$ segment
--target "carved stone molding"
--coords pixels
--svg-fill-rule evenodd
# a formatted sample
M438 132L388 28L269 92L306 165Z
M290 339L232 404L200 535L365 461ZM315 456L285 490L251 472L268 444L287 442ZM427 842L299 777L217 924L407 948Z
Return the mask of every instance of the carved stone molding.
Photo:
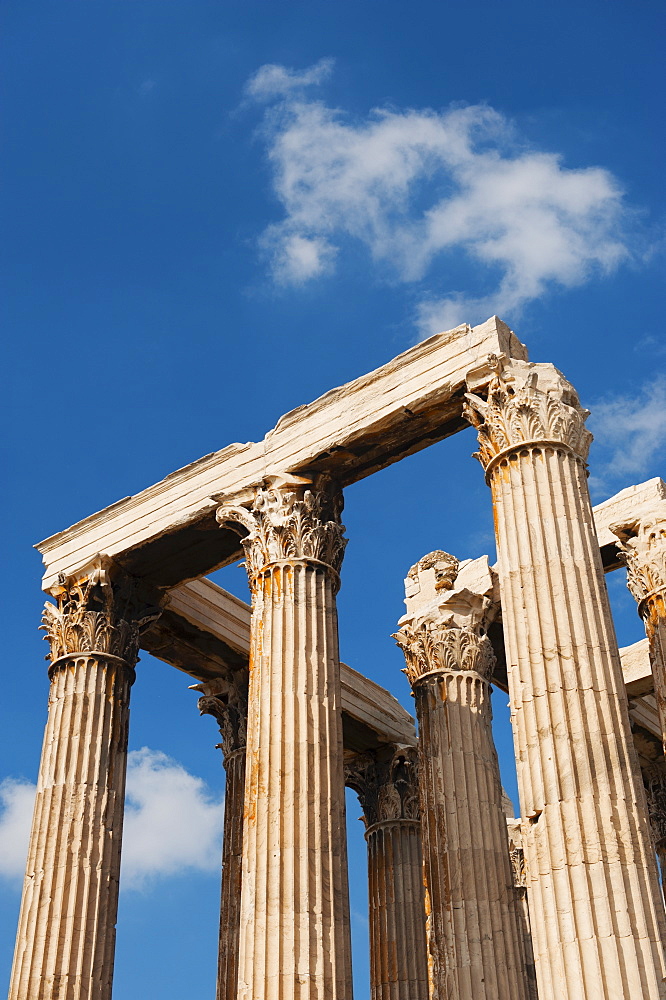
M415 626L406 624L393 636L404 653L407 666L404 670L411 684L424 674L434 671L472 671L489 681L495 665L495 655L489 639L470 627L459 628L455 624L452 617L441 622L426 620Z
M489 386L487 400L469 391L466 395L465 416L478 431L479 451L475 455L489 474L496 460L515 449L530 445L539 446L548 445L563 446L585 461L593 435L584 426L589 412L581 407L578 396L574 388L554 366L517 361L506 363L494 356L489 359L496 373Z
M226 760L232 753L246 747L247 729L248 699L247 675L228 681L219 678L207 683L193 685L191 689L203 692L202 697L197 701L200 715L209 714L216 719L222 739L220 747Z
M268 477L257 491L251 509L223 505L217 512L218 523L237 522L249 532L242 540L248 574L252 586L264 569L273 564L293 560L307 560L323 564L339 574L347 540L343 537L345 529L340 520L343 503L342 492L326 477L320 476L312 479L284 475Z
M411 746L398 746L387 756L386 750L370 751L348 758L345 762L345 784L356 791L364 812L363 819L367 829L380 822L405 819L419 820L418 775L417 749Z
M119 657L133 668L138 658L140 635L160 616L159 606L148 607L139 601L134 581L127 577L113 581L108 565L101 561L84 576L74 579L68 579L61 575L56 593L57 606L47 601L43 612L41 628L50 644L50 658L53 663L66 655L97 652Z
M507 820L507 828L509 847L509 856L510 856L514 887L522 894L526 893L527 880L520 819L512 818Z
M627 567L627 581L629 589L638 603L641 614L645 613L644 601L652 595L666 592L666 503L657 511L650 511L643 516L627 523L616 523L611 525L611 530L618 538L618 548Z
M666 850L666 764L663 759L649 766L642 769L643 780L647 798L649 819L657 850L661 853Z
M493 579L486 559L467 564L467 572L483 561L483 567L472 573L473 580L465 581L465 570L454 556L438 550L424 557L410 569L405 582L408 608L412 612L401 619L398 632L393 635L405 654L406 667L404 671L412 685L421 677L434 671L466 671L478 673L484 680L490 680L496 662L493 648L485 632L497 609L492 599Z

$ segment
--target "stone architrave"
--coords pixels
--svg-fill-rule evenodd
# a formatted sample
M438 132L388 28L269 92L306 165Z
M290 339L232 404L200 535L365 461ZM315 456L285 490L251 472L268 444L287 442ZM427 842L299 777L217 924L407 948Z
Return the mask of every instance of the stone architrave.
M425 906L422 867L421 833L419 817L417 761L416 747L396 746L349 756L345 765L345 783L357 792L363 809L368 855L368 866L371 1000L428 1000L428 983Z
M272 476L257 490L251 509L224 507L217 512L220 524L239 523L248 533L243 542L252 595L251 637L239 957L238 1000L348 1000L352 994L339 657L335 598L344 548L341 493L322 477Z
M74 581L62 578L54 592L58 605L46 603L42 627L50 644L50 693L13 968L8 1000L111 1000L126 771L130 689L135 677L140 632L160 614L157 608L140 608L129 580L112 581L111 566L101 560Z
M494 378L468 376L467 417L479 431L479 454L493 497L512 722L514 731L532 931L540 1000L617 1000L628 996L651 1000L666 996L663 941L664 915L646 816L645 799L631 737L626 696L595 531L587 483L586 459L591 437L575 390L552 365L493 360Z
M224 810L220 920L216 1000L236 1000L237 993L242 869L243 818L246 762L247 696L248 678L244 670L231 682L219 679L191 687L203 693L198 703L200 713L213 715L219 725L222 742L217 747L222 750L226 776Z
M406 581L407 613L401 620L395 638L405 654L407 675L414 692L419 730L419 766L422 812L423 849L429 928L432 1000L524 1000L528 996L522 935L512 875L498 762L491 731L490 680L496 657L485 631L494 614L493 581L486 558L465 564L460 573L458 559L440 551L429 554L412 567Z
M650 660L654 683L654 692L659 714L664 748L666 753L666 498L655 503L648 509L640 512L639 516L631 520L612 524L610 528L619 539L618 546L627 568L627 586L638 603L638 611L644 622L650 650Z

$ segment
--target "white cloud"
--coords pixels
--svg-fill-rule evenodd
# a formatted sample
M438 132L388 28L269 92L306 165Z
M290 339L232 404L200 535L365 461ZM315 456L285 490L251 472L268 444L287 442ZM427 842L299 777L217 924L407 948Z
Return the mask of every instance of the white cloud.
M591 416L588 423L595 437L593 456L594 475L589 478L595 493L607 491L614 486L628 485L650 472L650 467L666 458L666 375L659 375L635 394L627 394L604 399L591 407Z
M6 778L0 784L0 805L2 810L0 814L0 875L12 879L20 879L24 875L26 860L28 839L31 825L34 804L35 786L28 781Z
M156 878L179 874L188 871L216 871L220 867L223 802L213 797L202 779L191 774L164 753L145 747L128 755L127 787L122 862L121 888L142 889ZM5 779L0 785L0 875L13 879L23 876L36 786L28 782Z
M212 797L203 780L189 773L178 763L163 753L145 747L129 753L121 884L125 888L141 888L153 877L179 874L187 870L214 871L220 866L223 804Z
M299 72L278 64L265 64L248 80L245 90L250 97L259 100L270 100L278 96L282 96L293 93L309 86L321 84L331 73L335 62L329 58L325 58L303 71Z
M367 249L373 262L396 281L428 284L432 291L418 293L417 323L426 334L467 321L476 322L495 312L511 318L528 302L555 286L570 287L586 281L595 273L609 273L630 255L623 229L622 195L616 179L604 168L565 168L559 155L526 149L508 120L488 106L457 107L440 113L430 110L377 110L357 121L318 100L305 97L300 88L303 82L318 83L331 71L329 60L299 74L276 65L262 67L247 86L248 94L277 102L265 114L263 131L277 195L286 213L283 220L267 228L260 245L268 251L276 282L298 284L333 270L335 250L349 237ZM462 255L473 264L476 287L450 291L446 264L459 261Z
M324 239L299 235L295 233L290 235L282 233L278 230L275 234L269 227L262 239L262 246L270 253L274 254L274 275L280 283L296 285L304 283L311 278L319 276L332 270L336 249Z

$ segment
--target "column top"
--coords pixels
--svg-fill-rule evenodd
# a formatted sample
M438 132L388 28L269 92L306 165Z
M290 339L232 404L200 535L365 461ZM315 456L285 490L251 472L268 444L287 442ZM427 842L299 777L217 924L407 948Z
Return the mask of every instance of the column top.
M621 519L610 524L610 529L617 538L617 545L628 571L627 578L628 587L640 606L654 594L664 594L666 590L666 497L655 500Z
M539 364L493 356L488 361L494 368L494 375L489 384L486 399L472 391L477 383L472 372L468 377L464 415L478 431L479 451L476 455L488 475L499 459L515 450L528 446L551 445L564 448L586 461L592 436L585 426L589 411L581 407L577 392L557 368L550 364Z
M489 679L495 664L495 655L485 632L499 610L499 586L497 576L489 565L487 556L459 563L456 558L442 551L435 551L424 557L411 568L405 581L407 613L398 621L399 630L394 637L405 653L407 677L412 684L427 674L440 670L471 671Z
M343 536L345 528L340 519L344 503L340 488L328 477L323 475L297 476L285 473L277 473L266 477L256 490L250 508L224 505L217 510L217 520L221 525L238 524L248 532L241 542L245 552L248 575L252 586L264 569L276 563L295 561L307 561L320 564L331 570L338 576L347 542Z

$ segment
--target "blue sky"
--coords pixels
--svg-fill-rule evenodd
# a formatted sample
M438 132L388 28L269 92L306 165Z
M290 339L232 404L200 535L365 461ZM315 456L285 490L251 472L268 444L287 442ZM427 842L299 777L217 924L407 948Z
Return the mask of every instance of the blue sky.
M2 293L6 342L2 392L4 437L4 683L0 801L0 978L8 975L19 896L25 818L37 769L48 692L40 617L40 561L31 544L231 441L257 440L286 411L381 364L429 332L499 313L529 346L532 360L555 362L579 389L597 439L591 457L595 500L665 471L666 351L663 336L663 83L663 14L655 2L468 2L215 2L195 0L69 0L59 3L7 1L2 9L4 115ZM187 677L144 655L133 692L129 816L118 934L116 995L124 1000L213 996L222 779L214 722L199 718ZM469 430L347 490L345 516L349 539L339 604L342 657L411 704L391 633L402 610L402 579L411 564L435 547L466 557L493 551L490 502ZM358 805L352 799L350 846L357 996L367 995L364 851ZM641 624L618 576L609 583L621 645L642 637ZM498 744L507 788L516 799L504 695L495 696ZM241 570L230 568L216 578L241 596L246 592Z

